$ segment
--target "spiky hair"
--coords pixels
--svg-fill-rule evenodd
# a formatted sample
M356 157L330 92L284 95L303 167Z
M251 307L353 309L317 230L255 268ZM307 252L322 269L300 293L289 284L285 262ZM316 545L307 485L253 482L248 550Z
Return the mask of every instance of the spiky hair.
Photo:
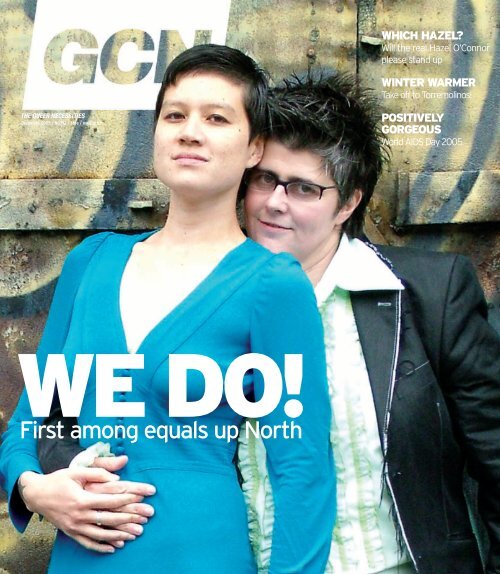
M291 76L272 90L269 104L270 110L270 126L269 137L292 149L312 151L321 157L327 174L338 184L342 204L349 200L357 188L364 192L361 202L344 226L344 230L353 238L362 234L364 214L384 165L389 159L390 151L383 141L383 135L380 128L381 109L372 91L361 87L355 76L343 73L322 73L318 75L309 74L302 78L296 75Z

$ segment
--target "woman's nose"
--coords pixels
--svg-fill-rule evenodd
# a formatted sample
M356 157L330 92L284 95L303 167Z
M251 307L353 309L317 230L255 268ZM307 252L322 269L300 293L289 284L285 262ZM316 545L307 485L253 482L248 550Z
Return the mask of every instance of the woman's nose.
M179 136L180 140L185 142L192 143L200 143L203 141L204 137L202 125L199 119L194 116L190 116L181 124L181 128L179 132Z
M276 187L269 195L266 202L266 207L271 210L276 211L285 211L288 207L288 197L285 190L284 186L282 184L278 184Z

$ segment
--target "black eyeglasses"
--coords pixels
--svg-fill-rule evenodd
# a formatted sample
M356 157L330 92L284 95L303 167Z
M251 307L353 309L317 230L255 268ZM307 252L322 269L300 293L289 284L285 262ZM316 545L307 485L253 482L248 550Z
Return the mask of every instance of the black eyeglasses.
M258 192L265 193L272 193L278 185L282 185L287 196L295 200L304 201L313 201L321 199L324 191L327 189L338 189L337 185L323 186L316 184L303 181L282 181L271 172L266 171L254 168L247 174L246 181L249 187Z

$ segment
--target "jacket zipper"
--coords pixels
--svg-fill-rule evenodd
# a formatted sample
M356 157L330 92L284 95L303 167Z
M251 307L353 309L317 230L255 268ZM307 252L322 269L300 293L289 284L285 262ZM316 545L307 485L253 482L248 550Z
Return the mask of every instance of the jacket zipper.
M393 351L393 358L391 370L391 379L389 391L387 399L383 433L383 443L384 459L386 461L388 445L388 430L390 419L390 411L392 404L395 386L397 365L399 354L401 331L401 304L402 296L400 290L397 295L396 306L396 334ZM396 498L394 493L389 474L387 463L385 466L385 479L391 494L398 521L405 544L415 569L418 574L419 570L405 531L401 518Z

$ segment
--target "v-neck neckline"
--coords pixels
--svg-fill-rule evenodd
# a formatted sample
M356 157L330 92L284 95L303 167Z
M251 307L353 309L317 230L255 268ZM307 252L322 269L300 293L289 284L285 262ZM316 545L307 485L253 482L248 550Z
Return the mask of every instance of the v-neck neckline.
M115 313L117 317L119 326L118 330L120 334L120 343L127 353L136 354L143 354L143 349L159 330L167 323L173 319L201 293L205 290L207 286L219 272L221 267L225 266L228 260L230 259L251 240L247 238L226 253L212 269L196 286L150 329L146 333L137 348L131 352L128 348L127 339L122 316L120 302L122 282L126 267L131 257L133 249L136 244L144 241L159 230L153 230L137 236L132 236L134 240L128 243L120 262L116 275L117 280L114 289Z

